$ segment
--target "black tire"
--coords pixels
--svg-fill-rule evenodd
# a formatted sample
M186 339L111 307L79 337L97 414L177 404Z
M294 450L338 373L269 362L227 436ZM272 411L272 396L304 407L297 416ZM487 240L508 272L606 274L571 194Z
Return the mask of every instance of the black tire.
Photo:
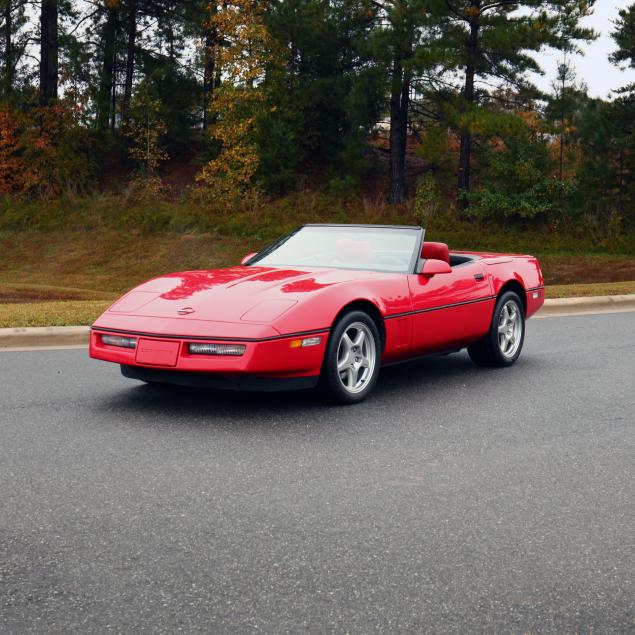
M332 329L327 346L322 367L321 380L321 387L329 400L342 404L352 404L361 402L368 396L375 386L379 374L382 349L381 340L377 326L372 318L365 312L358 310L354 310L341 316ZM361 331L364 333L361 350L355 351L355 347L346 350L347 343L343 341L344 335L356 334ZM374 358L368 367L362 365L368 360L370 348L363 349L366 338L370 338L367 345L374 349ZM338 362L343 362L350 359L350 365L342 371L338 370ZM352 388L347 388L345 384L353 383ZM355 385L359 379L360 386ZM366 368L368 368L368 373L364 374Z
M517 293L513 291L506 291L498 299L494 309L492 320L488 334L467 348L469 356L476 365L486 367L505 367L513 365L520 355L523 347L525 332L525 317L523 304ZM513 325L506 328L505 334L499 332L499 327L504 328L500 321L506 321L508 325L512 323L501 317L507 307L507 315L510 316L510 307L516 307L518 322L514 320ZM513 332L514 344L507 349L503 347L506 334ZM511 337L507 343L511 342Z

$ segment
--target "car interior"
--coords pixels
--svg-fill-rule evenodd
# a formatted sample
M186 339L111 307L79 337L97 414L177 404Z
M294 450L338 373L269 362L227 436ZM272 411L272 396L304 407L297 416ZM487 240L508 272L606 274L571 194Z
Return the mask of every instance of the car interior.
M447 244L438 242L431 242L425 241L423 244L421 256L424 259L434 259L443 261L447 263L452 267L471 262L477 259L475 256L466 255L450 254L449 249Z
M335 260L342 263L362 265L370 262L372 249L369 242L365 240L354 240L346 238L337 240L336 247ZM448 263L452 268L476 260L475 256L460 254L450 254L447 244L439 242L425 241L422 247L421 258L425 260L430 259L439 260ZM407 265L409 255L405 252L395 252L383 251L384 258L389 255L396 261L400 261L403 266ZM374 258L378 258L379 254L375 251Z

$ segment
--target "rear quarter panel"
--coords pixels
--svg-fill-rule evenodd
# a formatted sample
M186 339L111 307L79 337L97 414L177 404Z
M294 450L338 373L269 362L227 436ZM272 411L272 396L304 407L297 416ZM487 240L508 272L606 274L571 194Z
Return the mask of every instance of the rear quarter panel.
M516 281L525 289L526 297L526 318L531 317L540 309L544 302L544 279L537 257L516 255L511 256L499 255L488 255L481 260L490 281L493 295L499 295L504 285L511 281Z

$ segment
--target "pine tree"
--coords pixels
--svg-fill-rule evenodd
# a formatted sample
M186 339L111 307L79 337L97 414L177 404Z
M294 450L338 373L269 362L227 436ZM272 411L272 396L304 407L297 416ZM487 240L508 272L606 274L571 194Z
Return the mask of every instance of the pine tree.
M571 50L577 41L585 41L594 38L594 32L580 26L580 20L591 12L595 0L445 0L438 5L439 16L444 24L444 43L448 47L447 54L462 71L461 101L455 118L460 136L458 184L459 203L466 205L471 182L471 160L473 141L473 130L484 90L479 88L478 82L502 82L518 88L527 87L527 71L541 72L532 54L546 47L564 50Z
M261 156L260 180L268 190L280 193L294 185L296 171L314 169L318 164L329 179L330 187L344 189L354 184L364 166L363 150L370 129L381 116L385 84L380 67L373 61L371 48L366 42L373 25L374 14L366 3L353 0L326 2L322 0L292 0L273 5L265 17L267 27L284 59L270 67L265 78L270 113L259 127L257 140Z
M40 103L47 106L52 100L57 99L58 93L59 49L58 14L58 0L42 0L40 14L40 81L39 85Z
M618 46L618 50L611 55L611 59L614 63L627 62L631 68L635 68L635 3L628 8L619 11L619 17L616 23L617 27L612 36Z
M565 176L567 149L574 138L576 128L580 114L580 110L584 107L588 99L586 86L577 81L577 75L574 67L566 58L558 64L557 75L552 84L552 92L547 97L547 102L544 115L547 121L552 123L553 131L558 136L558 178L562 182Z
M406 145L411 122L410 117L415 86L421 86L427 82L428 74L437 66L443 63L438 46L439 31L436 25L440 17L433 12L438 9L436 0L382 0L371 3L375 12L375 28L372 39L375 62L383 68L386 75L387 110L389 118L389 176L388 199L390 203L400 203L406 198Z
M104 130L109 129L114 130L116 107L116 82L119 53L117 44L121 36L121 8L119 0L106 0L101 6L96 18L96 29L100 35L98 51L96 56L99 64L95 99L96 105L96 120L98 128Z
M0 58L1 62L0 69L0 96L7 100L12 98L16 85L16 78L28 44L28 35L24 29L27 22L25 9L27 0L0 0Z

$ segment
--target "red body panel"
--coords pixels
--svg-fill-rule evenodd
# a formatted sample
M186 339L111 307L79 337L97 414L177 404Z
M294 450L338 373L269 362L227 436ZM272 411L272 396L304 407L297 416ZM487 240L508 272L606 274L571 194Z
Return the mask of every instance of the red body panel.
M319 375L330 329L341 311L353 302L371 303L382 317L385 340L382 362L390 362L436 351L460 348L484 335L489 327L496 298L505 284L520 285L526 296L527 318L540 308L544 299L542 272L534 257L493 254L470 254L478 259L454 266L452 272L431 277L414 274L399 274L340 269L239 266L222 270L194 271L171 274L144 283L113 304L93 325L90 343L90 357L126 365L223 374L248 374L266 377L306 377ZM199 342L239 342L247 346L242 356L207 356L189 354L188 343ZM137 350L104 345L101 334L129 334L139 338ZM296 346L299 337L322 337L318 346Z
M435 276L431 278L414 274L408 276L413 302L413 309L418 312L413 317L413 332L412 345L414 354L423 354L462 346L482 336L488 330L495 301L492 296L490 283L480 262L474 261L455 267L450 274Z

